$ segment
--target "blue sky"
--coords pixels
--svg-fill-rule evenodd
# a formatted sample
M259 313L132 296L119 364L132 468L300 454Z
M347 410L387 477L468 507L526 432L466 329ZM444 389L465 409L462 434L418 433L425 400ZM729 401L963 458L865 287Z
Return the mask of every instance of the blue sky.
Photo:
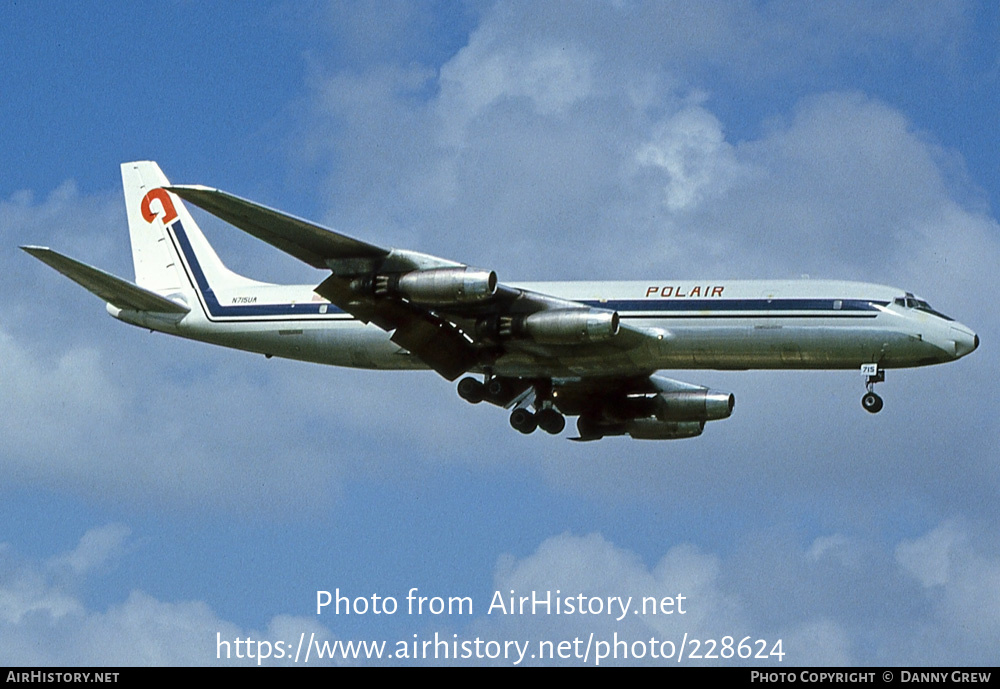
M782 638L786 664L993 664L1000 633L996 352L1000 334L991 286L999 258L1000 12L990 3L408 3L258 3L242 5L166 2L53 8L7 3L0 9L1 235L0 404L0 664L214 664L216 637L404 640L441 631L464 639L680 638ZM862 379L854 372L676 372L674 376L736 393L736 412L697 439L660 444L614 439L584 445L512 432L502 411L467 405L434 373L369 373L280 361L150 334L109 319L98 301L15 248L23 243L48 245L123 276L132 277L118 165L134 159L156 159L173 182L217 186L383 245L406 247L497 270L501 279L686 277L833 278L885 283L911 290L980 333L981 350L954 365L889 372L878 417L861 411ZM485 615L493 592L513 589L612 595L687 595L691 616L610 620ZM427 595L473 597L473 617L315 616L317 589L402 597L414 585ZM227 265L254 278L319 283L323 275L212 219L197 216Z

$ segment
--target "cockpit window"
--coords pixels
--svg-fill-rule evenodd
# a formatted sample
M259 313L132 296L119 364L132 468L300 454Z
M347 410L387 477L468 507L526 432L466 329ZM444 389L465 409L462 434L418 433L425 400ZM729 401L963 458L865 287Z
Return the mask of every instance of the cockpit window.
M941 318L948 321L953 321L953 319L931 307L928 302L914 297L913 295L908 294L904 297L898 297L892 302L897 305L922 311Z

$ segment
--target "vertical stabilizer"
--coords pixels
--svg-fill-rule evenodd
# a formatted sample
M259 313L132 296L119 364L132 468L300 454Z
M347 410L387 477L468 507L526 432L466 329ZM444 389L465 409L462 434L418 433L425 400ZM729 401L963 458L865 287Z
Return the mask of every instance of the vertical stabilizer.
M146 200L148 193L169 183L160 169L154 162L122 163L121 168L132 251L136 285L161 293L184 291L181 287L190 284L182 276L175 252L165 232L164 220L170 221L162 200L157 200L152 203ZM157 214L151 221L147 219L151 211ZM144 219L144 207L147 215Z
M179 197L162 188L170 184L157 164L151 161L122 163L121 169L133 257L136 285L163 294L177 293L190 294L193 289L199 289L185 274L185 262L178 252L178 245L167 230L178 221L185 238L185 251L194 254L187 257L187 266L197 262L198 270L210 289L260 283L240 276L226 268L207 240Z

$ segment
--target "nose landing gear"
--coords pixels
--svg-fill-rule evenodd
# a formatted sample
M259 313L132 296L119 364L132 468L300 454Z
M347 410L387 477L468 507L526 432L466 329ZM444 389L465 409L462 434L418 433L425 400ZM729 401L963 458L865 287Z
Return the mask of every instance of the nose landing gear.
M871 413L877 413L882 409L884 404L882 398L871 390L862 397L862 405L865 410Z
M885 381L885 374L884 369L880 368L877 363L871 363L861 365L862 374L866 376L866 382L867 392L862 398L861 403L863 408L870 413L875 414L882 410L884 403L881 397L874 392L874 384Z

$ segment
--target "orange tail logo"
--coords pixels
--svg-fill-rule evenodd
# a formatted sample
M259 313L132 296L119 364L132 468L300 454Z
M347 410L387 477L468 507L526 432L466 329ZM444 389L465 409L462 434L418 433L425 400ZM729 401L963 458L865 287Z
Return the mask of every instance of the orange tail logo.
M157 214L151 207L151 203L155 200L159 201L163 216L161 220L164 225L167 225L177 218L177 214L169 194L164 188L157 188L148 192L142 200L141 207L141 212L142 216L148 223L152 223Z

